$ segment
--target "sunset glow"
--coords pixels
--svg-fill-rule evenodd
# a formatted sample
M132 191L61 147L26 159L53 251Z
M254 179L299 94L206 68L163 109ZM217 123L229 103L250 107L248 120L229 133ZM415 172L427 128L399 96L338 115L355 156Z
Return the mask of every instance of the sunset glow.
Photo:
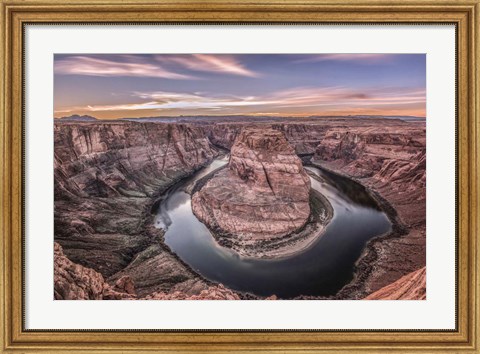
M162 54L148 54L142 55L122 54L70 55L55 55L55 118L74 114L89 115L102 119L160 116L199 115L269 115L278 116L341 115L407 115L425 117L426 101L426 63L424 54L340 54L284 55L272 54L268 55L246 54L238 55L188 54L184 55Z

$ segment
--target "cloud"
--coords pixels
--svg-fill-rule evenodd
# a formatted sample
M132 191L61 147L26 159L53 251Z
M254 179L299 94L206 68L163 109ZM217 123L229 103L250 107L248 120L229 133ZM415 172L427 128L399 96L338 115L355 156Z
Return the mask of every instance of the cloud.
M148 101L137 103L114 105L90 105L82 108L83 110L94 111L148 110L170 110L174 109L183 110L197 110L201 109L214 110L218 110L231 107L238 107L256 105L265 105L274 102L261 101L252 96L244 97L239 97L230 95L221 97L215 96L208 96L195 93L182 93L158 91L156 92L134 92L134 96Z
M234 75L250 77L260 77L261 74L248 69L237 60L234 56L228 55L195 54L191 55L156 55L155 58L158 62L168 64L175 64L193 71L198 71L229 74Z
M312 55L306 56L295 61L295 63L315 62L332 61L355 61L359 63L372 64L382 62L387 62L392 59L394 54L355 54L324 54Z
M408 90L404 91L400 89L396 88L363 89L362 91L343 87L333 87L311 88L307 87L305 88L295 88L278 92L272 96L272 100L276 101L284 106L297 106L308 107L332 105L341 105L353 107L367 105L389 105L425 103L425 90L420 90L416 91Z
M181 74L167 70L159 66L148 63L136 63L115 61L106 59L101 59L85 56L72 56L55 61L54 69L56 74L82 75L89 76L99 76L103 77L114 76L145 77L151 77L171 79L192 79L192 77L184 74Z
M188 93L160 91L150 92L132 92L132 97L142 102L106 105L93 105L72 108L71 111L101 112L106 111L143 111L141 110L175 112L182 114L189 112L199 113L207 111L226 112L230 113L234 109L241 113L258 110L272 113L276 111L286 113L301 110L319 113L327 109L350 111L369 109L373 110L388 109L417 106L419 109L425 105L425 90L412 90L393 88L387 88L369 89L361 91L343 87L324 87L320 88L300 87L258 96L213 95L201 92Z

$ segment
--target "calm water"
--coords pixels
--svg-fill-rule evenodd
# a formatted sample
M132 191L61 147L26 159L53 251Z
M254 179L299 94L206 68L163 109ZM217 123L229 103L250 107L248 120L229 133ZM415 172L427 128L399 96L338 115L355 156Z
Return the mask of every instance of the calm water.
M275 260L260 260L241 257L229 249L217 245L206 226L197 219L191 209L191 197L183 189L188 182L197 180L227 163L227 158L216 160L186 181L174 187L160 205L155 221L157 227L166 228L165 240L169 247L183 260L205 277L213 281L219 282L231 288L264 296L275 294L282 298L290 298L300 295L311 295L324 296L333 295L352 279L354 264L359 257L367 241L371 238L390 230L391 225L388 219L362 187L348 179L331 174L314 167L305 167L320 179L311 178L312 187L328 198L334 210L334 215L323 235L314 244L304 251L293 256Z

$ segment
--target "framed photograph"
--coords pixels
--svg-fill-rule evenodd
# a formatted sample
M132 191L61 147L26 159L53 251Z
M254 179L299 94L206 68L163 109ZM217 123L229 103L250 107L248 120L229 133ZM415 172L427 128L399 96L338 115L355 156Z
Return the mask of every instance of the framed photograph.
M439 352L478 353L478 169L479 1L446 2L416 1L393 5L366 1L293 1L244 4L221 0L207 3L186 1L153 3L131 0L69 2L2 0L2 166L2 270L1 274L2 352L142 352L251 351L280 352Z

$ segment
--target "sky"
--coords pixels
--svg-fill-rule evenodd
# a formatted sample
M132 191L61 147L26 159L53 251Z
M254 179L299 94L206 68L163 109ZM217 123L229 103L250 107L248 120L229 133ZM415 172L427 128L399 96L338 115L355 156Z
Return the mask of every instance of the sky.
M407 115L425 117L426 105L426 56L422 54L190 54L56 54L54 60L54 114L56 118L76 114L93 116L99 119L193 115L269 115L273 116L350 115Z

